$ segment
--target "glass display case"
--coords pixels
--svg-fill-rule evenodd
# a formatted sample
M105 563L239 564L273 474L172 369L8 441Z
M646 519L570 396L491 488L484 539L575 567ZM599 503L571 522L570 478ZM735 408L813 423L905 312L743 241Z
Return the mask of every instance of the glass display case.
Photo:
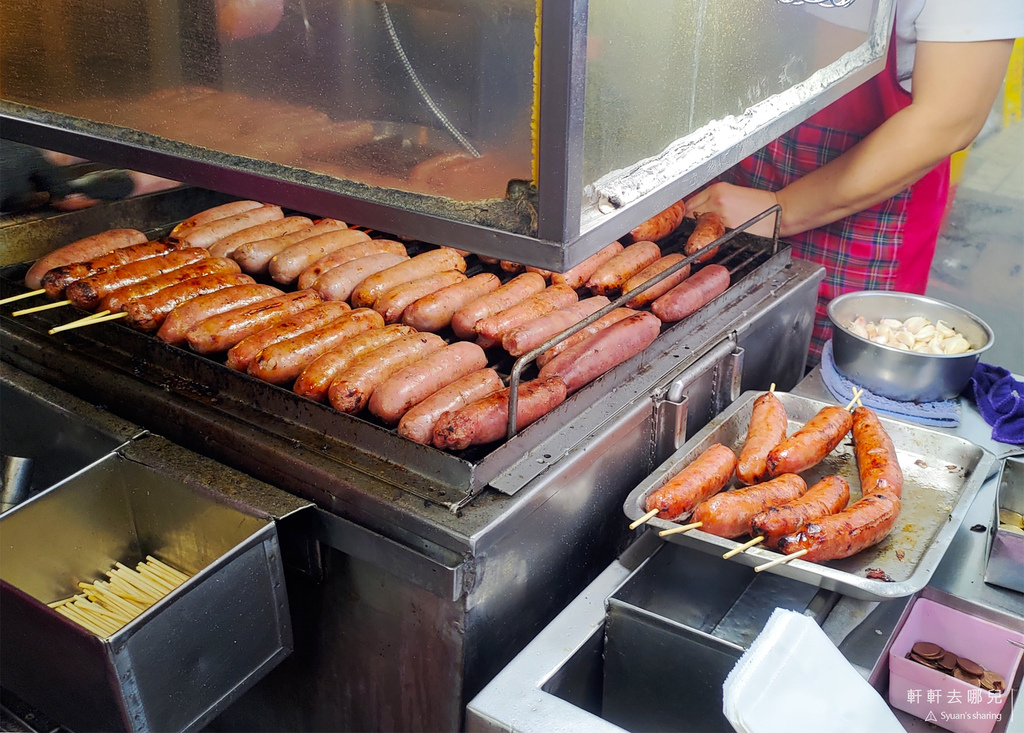
M882 68L891 26L893 0L846 0L844 8L774 0L649 0L639 5L608 0L388 0L50 0L0 0L3 58L0 69L0 135L14 139L391 232L560 271L571 266L691 191Z

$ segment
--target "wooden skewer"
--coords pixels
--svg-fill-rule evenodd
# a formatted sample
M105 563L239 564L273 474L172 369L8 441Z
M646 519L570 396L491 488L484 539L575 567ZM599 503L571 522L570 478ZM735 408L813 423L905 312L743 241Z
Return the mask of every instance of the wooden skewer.
M772 382L770 386L769 393L774 393L776 387L776 383Z
M781 564L787 563L808 553L808 549L802 549L793 553L783 556L754 568L754 572L761 572Z
M70 305L70 300L63 300L25 309L12 312L12 316L17 317L27 314L53 309Z
M128 312L120 312L107 315L99 316L89 316L70 323L59 326L49 330L48 334L52 335L56 333L69 330L104 322L111 321L127 317Z
M0 300L0 305L2 305L47 293L45 289L38 289L35 290L1 299Z
M172 584L166 579L159 575L144 563L139 563L136 567L136 571L161 590L166 594L174 590L176 586Z
M682 525L672 528L660 531L658 536L661 537L676 534L684 532L701 527L703 523L701 522L696 522L690 524Z
M758 535L752 539L734 548L723 554L723 559L728 559L764 541L764 536Z
M860 402L860 396L864 391L855 387L853 393L853 398L844 409L851 410L854 404Z
M645 523L651 519L660 512L660 511L656 508L649 511L645 514L633 522L629 525L629 529L633 530Z
M121 572L127 581L141 590L145 591L147 595L151 596L154 602L158 601L164 594L163 592L140 574L121 563L115 563L115 565Z
M146 558L147 563L155 570L159 572L164 572L173 578L176 578L183 582L187 581L191 577L160 561L151 555L147 555Z

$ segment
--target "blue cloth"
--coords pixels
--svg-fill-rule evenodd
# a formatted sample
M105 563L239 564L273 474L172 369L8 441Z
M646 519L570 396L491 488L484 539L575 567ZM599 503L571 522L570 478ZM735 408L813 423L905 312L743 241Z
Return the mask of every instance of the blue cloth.
M896 401L882 396L876 395L865 389L860 398L863 405L870 407L880 414L927 426L950 428L960 425L960 404L958 399L921 403ZM845 404L853 399L854 388L864 389L847 379L836 370L832 353L832 343L830 339L823 347L821 363L821 373L823 382L838 402Z
M1017 445L1024 445L1024 383L1014 379L1011 373L1004 368L979 362L963 394L973 397L982 416L989 425L994 426L991 437L995 441Z

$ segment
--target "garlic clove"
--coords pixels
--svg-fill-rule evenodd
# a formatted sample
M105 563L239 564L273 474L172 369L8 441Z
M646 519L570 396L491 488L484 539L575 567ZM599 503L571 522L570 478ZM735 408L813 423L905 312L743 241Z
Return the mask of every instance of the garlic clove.
M913 346L916 340L913 334L906 330L901 330L896 333L896 339L898 343L908 347Z
M957 334L956 333L955 330L950 327L943 321L939 320L935 325L936 330L945 337L951 337Z
M887 339L883 336L877 335L869 339L873 342L880 344L886 344Z
M849 325L850 332L860 337L867 339L869 336L867 329L862 325L856 322Z
M934 326L928 324L919 329L915 334L915 340L919 342L927 342L936 334L936 330Z
M928 353L928 346L924 343L918 342L913 346L911 350L918 353Z
M913 316L904 321L903 328L912 334L916 334L920 329L929 323L926 319L920 316Z
M903 327L903 323L896 319L888 318L884 318L880 320L880 324L885 326L892 330L899 329Z

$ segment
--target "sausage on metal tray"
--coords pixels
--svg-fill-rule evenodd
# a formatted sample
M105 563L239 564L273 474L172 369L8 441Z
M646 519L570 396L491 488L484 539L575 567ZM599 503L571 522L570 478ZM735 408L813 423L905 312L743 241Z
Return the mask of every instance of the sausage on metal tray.
M390 252L382 252L356 259L329 270L316 279L312 287L319 292L325 300L349 300L355 288L364 280L371 275L408 260L407 256Z
M852 415L843 407L829 406L822 409L801 428L780 443L768 453L766 463L769 476L776 476L785 473L796 473L801 472L817 464L836 447L850 430L853 423Z
M220 273L195 278L170 286L150 295L129 302L126 308L128 325L141 331L148 332L157 330L162 324L167 315L177 307L197 297L239 285L254 284L252 276L239 273Z
M602 296L594 296L551 312L506 331L502 337L502 346L510 355L518 357L538 347L552 337L564 331L609 304L609 298Z
M194 298L173 309L167 316L157 332L157 337L167 343L174 345L185 344L187 331L194 325L204 319L231 309L281 295L283 291L268 285L254 284L237 286L220 290Z
M246 305L215 315L196 324L186 333L186 339L193 350L199 353L206 354L225 352L247 337L255 334L303 311L321 304L322 300L314 290L303 290L271 298L254 304Z
M378 387L399 371L446 347L440 336L430 333L417 333L396 340L379 348L360 358L335 378L328 391L328 399L334 408L344 413L354 414L365 408Z
M338 347L347 340L365 331L384 326L383 318L372 309L356 309L334 320L326 326L274 344L265 348L249 363L248 374L272 384L283 385L294 381L308 365L321 355Z
M767 458L769 452L785 439L788 422L784 405L773 393L769 392L759 396L753 403L751 416L744 444L739 456L736 471L737 477L741 483L749 485L762 481L768 477Z
M634 228L630 233L633 242L644 241L657 241L667 236L680 226L685 213L685 202L681 200L673 204L663 211Z
M284 284L295 282L306 269L325 256L349 246L371 240L368 234L356 229L342 229L304 239L290 246L272 257L268 266L268 272L274 281Z
M309 218L301 216L292 216L255 225L229 235L217 241L209 247L212 257L229 257L239 248L245 244L283 236L297 232L305 228L311 227L313 223Z
M86 310L93 310L103 298L114 291L149 279L210 257L209 252L201 248L184 248L156 257L129 263L120 267L76 281L66 288L65 295L72 304Z
M694 254L725 234L725 226L719 215L713 212L708 212L697 215L695 228L684 247L684 251L687 256ZM697 259L697 262L705 262L715 255L718 248L714 247Z
M250 242L240 246L230 254L242 267L243 272L254 275L267 274L270 261L274 256L291 246L306 239L335 231L347 229L346 223L335 219L321 219L311 225L289 234ZM300 284L300 289L306 289Z
M637 309L644 307L679 284L688 277L691 269L688 264L657 284L648 288L626 302L627 307ZM659 259L629 279L622 287L622 294L627 293L657 276L685 258L683 254L669 254Z
M564 381L570 394L574 392L647 348L659 336L661 323L648 312L639 312L615 323L560 354L541 367L539 378L557 377Z
M225 258L210 257L161 274L152 278L118 289L106 295L98 305L98 310L107 310L113 313L123 311L131 301L151 295L169 287L197 277L218 274L240 273L240 269L235 261Z
M534 320L551 312L578 302L576 291L565 285L551 285L542 291L500 312L478 321L475 326L478 337L477 343L486 348L501 344L504 334L513 328Z
M501 260L499 263L500 269L508 273L517 274L522 272L526 269L523 264L508 260Z
M554 274L553 271L541 268L530 266L525 267L525 271L534 273L539 274L547 280L550 280Z
M216 242L234 233L259 224L284 218L282 207L271 205L261 205L260 207L198 225L183 233L178 235L178 240L183 246L208 248Z
M226 363L230 368L240 371L246 371L249 364L264 348L278 342L324 326L350 311L348 304L342 301L325 302L303 311L257 333L243 339L228 351Z
M505 388L452 412L446 412L441 415L434 426L432 441L436 448L462 450L472 445L481 445L501 440L506 437L509 412L509 388ZM522 430L560 405L567 396L565 385L559 378L539 379L519 384L517 395L517 430Z
M503 383L495 370L486 368L472 373L441 389L409 409L402 417L397 428L398 434L421 444L431 444L435 425L442 414L446 412L452 412L504 388Z
M406 308L402 316L402 321L420 331L437 332L449 326L456 311L465 305L499 288L501 284L499 278L491 273L481 273L461 282L447 286L419 299Z
M616 308L574 334L559 342L538 357L537 361L538 367L543 367L550 361L564 351L577 345L591 336L628 317L638 313L638 311L628 308Z
M792 501L803 495L807 488L805 481L798 474L784 474L762 483L719 493L705 500L696 506L689 520L689 522L702 522L701 531L725 538L735 538L748 532L752 518L769 507Z
M647 512L657 509L660 519L673 521L695 508L698 504L722 490L730 480L736 464L736 457L732 450L721 444L713 444L689 464L673 476L662 486L650 494L646 499L645 508Z
M457 270L448 270L397 285L380 295L373 304L373 308L384 316L386 324L401 322L405 309L418 300L445 287L466 281L465 274Z
M388 425L395 425L409 409L431 395L465 376L485 368L487 364L487 357L482 348L470 342L461 341L446 346L397 372L375 389L368 403L369 411Z
M715 263L704 267L696 273L655 300L651 305L652 312L663 322L673 322L681 320L695 312L729 288L730 276L728 269Z
M770 507L751 518L749 533L753 536L765 536L765 547L769 549L777 549L779 540L783 537L796 532L809 523L838 512L845 508L850 498L850 488L848 482L840 476L832 475L824 478L808 489L806 493L790 502Z
M54 268L90 260L101 256L118 249L147 242L146 235L134 229L112 229L65 245L41 257L30 267L25 276L24 283L31 291L41 288L41 279L46 273Z
M622 291L623 286L629 279L655 262L661 257L661 251L659 246L653 242L641 241L627 247L600 266L586 282L586 287L596 294L603 295L615 294Z
M407 252L403 243L392 240L375 239L346 246L321 258L308 267L298 277L298 287L304 289L312 286L320 276L330 270L354 260L382 253L392 253L407 257Z
M453 315L451 325L454 332L460 339L472 339L477 336L475 328L479 321L509 308L544 290L547 284L543 277L535 273L523 273L492 291L460 307Z
M901 499L890 492L875 492L867 495L844 510L809 523L796 533L784 536L778 543L779 552L787 555L803 550L808 550L802 559L815 562L825 560L845 558L879 543L889 535L897 522L901 506Z
M231 202L202 211L182 221L172 229L169 236L175 239L198 226L217 220L262 207L262 202L249 200Z
M395 286L430 275L450 270L465 272L466 266L465 259L452 248L444 247L428 251L373 274L364 279L352 292L350 303L353 307L371 307L378 297Z
M393 323L382 328L374 328L359 334L345 341L338 347L321 355L304 368L293 385L293 392L316 401L322 401L327 397L329 389L333 380L360 358L394 341L417 333L410 327Z
M868 407L859 407L854 410L852 426L853 439L861 486L864 493L889 492L901 498L903 480L903 475L892 440L883 427L876 413Z
M56 267L46 272L41 280L41 287L45 289L49 297L59 299L69 285L83 278L103 273L129 263L163 255L176 247L172 244L156 241L148 241L142 243L117 249L90 260Z
M551 278L552 284L564 284L574 289L578 289L582 287L600 266L624 250L624 246L616 240L598 252L564 273L552 273Z

